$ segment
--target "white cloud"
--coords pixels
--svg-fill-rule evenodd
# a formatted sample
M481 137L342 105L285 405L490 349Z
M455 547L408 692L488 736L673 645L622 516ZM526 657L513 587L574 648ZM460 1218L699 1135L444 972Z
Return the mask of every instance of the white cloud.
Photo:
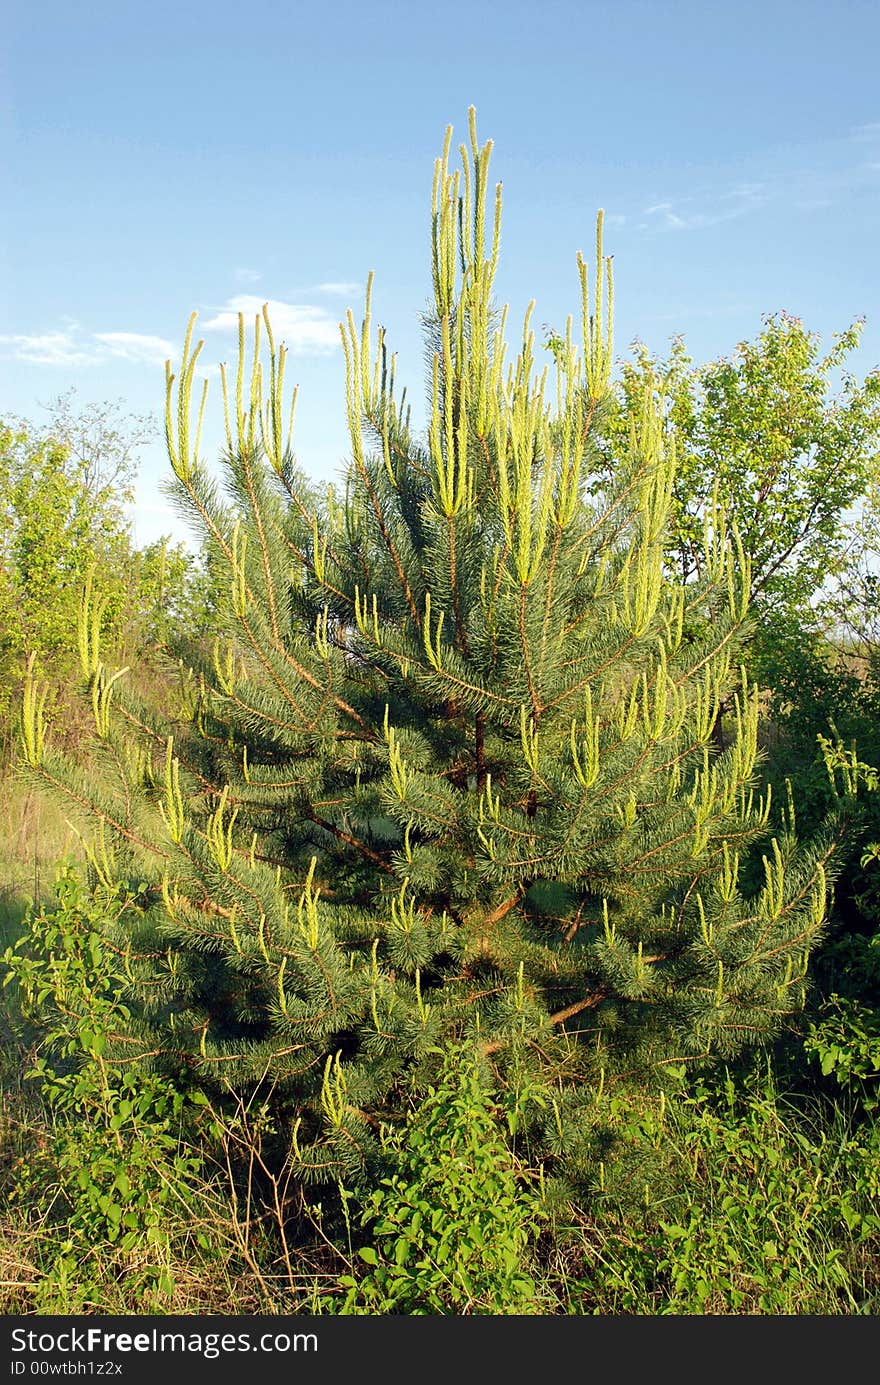
M157 335L130 331L87 332L75 321L66 318L60 327L37 333L0 334L0 357L38 366L87 369L111 362L160 368L169 358L174 363L180 360L181 344ZM327 355L340 345L338 321L322 307L269 299L268 308L276 341L283 342L294 355ZM201 326L205 334L237 331L239 311L251 326L255 315L261 315L264 299L251 294L233 296ZM200 356L196 369L198 378L210 378L219 374L219 365Z
M42 334L0 334L0 348L5 348L4 354L26 363L53 366L74 366L91 364L95 357L85 344L78 341L75 330L49 332Z
M739 182L731 187L710 195L708 208L696 211L684 210L696 201L695 197L686 197L679 200L678 209L669 201L657 202L645 208L643 214L654 219L649 223L643 223L640 228L661 231L695 230L714 226L741 216L762 204L766 200L765 185L759 182Z
M765 186L763 182L740 182L720 195L720 201L736 200L746 202L756 202L764 200Z
M239 267L234 270L234 276L240 283L255 283L259 281L262 276L259 272L253 269L245 267Z
M276 341L283 342L293 355L325 354L334 350L340 343L338 322L321 307L311 305L295 304L269 299L267 309ZM238 295L229 299L217 313L201 325L204 332L237 332L239 313L243 314L248 321L261 314L265 300L255 295Z
M85 333L77 323L69 321L64 328L41 333L0 335L0 354L29 364L68 367L89 367L114 359L139 364L161 364L178 351L170 341L157 336L130 332Z
M347 297L364 292L365 285L356 282L346 281L328 281L317 284L314 288L314 292L335 296Z
M179 349L171 342L158 336L124 332L96 333L94 339L105 346L111 356L139 363L163 364L166 359L175 357Z
M644 209L644 215L660 218L654 225L662 229L685 229L689 223L672 209L672 204L668 202L661 202L650 206Z
M644 206L640 217L632 216L637 230L648 235L703 230L774 208L777 216L794 213L800 216L825 213L830 206L842 207L850 196L866 189L875 190L880 163L880 119L853 127L844 134L823 141L791 146L769 146L762 155L737 159L726 168L705 168L699 185L691 183L679 193L655 188L650 205Z

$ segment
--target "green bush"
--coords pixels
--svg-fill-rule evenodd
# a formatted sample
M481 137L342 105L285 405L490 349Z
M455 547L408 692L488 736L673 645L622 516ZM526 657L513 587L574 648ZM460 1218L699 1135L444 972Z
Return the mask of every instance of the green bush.
M29 914L25 934L3 954L4 984L17 982L21 1015L31 1027L33 1062L26 1076L35 1084L48 1118L46 1127L15 1167L11 1200L41 1224L45 1277L36 1296L44 1311L75 1311L99 1286L88 1277L97 1247L114 1263L131 1303L171 1294L175 1285L169 1266L169 1216L189 1207L201 1159L181 1139L188 1100L164 1076L106 1060L107 1041L127 1025L125 959L109 951L104 935L108 915L126 903L118 892L99 891L92 897L71 869L57 881L58 908Z
M540 1194L519 1175L502 1135L481 1077L475 1049L456 1045L445 1050L437 1083L410 1115L403 1133L390 1144L394 1170L366 1198L361 1220L373 1240L357 1252L368 1270L362 1277L345 1276L341 1282L347 1290L342 1313L421 1314L520 1314L540 1312L540 1293L528 1265L529 1249L544 1218Z
M818 1020L811 1024L804 1044L805 1050L820 1062L823 1075L832 1076L841 1087L854 1094L866 1111L874 1111L880 1102L880 1011L867 1007L852 997L844 997L834 994L822 1006Z

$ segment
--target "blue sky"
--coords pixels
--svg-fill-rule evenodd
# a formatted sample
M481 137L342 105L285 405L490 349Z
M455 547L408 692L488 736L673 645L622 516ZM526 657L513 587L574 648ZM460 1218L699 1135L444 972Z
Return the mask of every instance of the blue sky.
M852 0L744 0L493 3L240 3L33 1L7 13L0 59L0 111L5 198L0 266L0 411L40 420L44 403L73 385L81 402L121 399L130 412L162 412L164 357L178 354L189 313L197 308L208 366L232 357L235 313L271 300L277 331L292 351L288 377L300 384L296 445L301 466L316 478L337 475L346 454L342 360L335 323L350 305L359 316L366 275L375 270L374 304L413 396L421 398L422 358L419 319L430 289L428 238L432 169L447 123L463 138L473 103L481 139L494 139L493 175L504 184L503 248L496 290L517 319L534 296L536 324L559 324L578 306L575 252L592 248L596 208L607 210L606 250L615 254L617 352L623 357L635 336L659 352L680 332L697 360L720 356L760 329L762 314L785 309L827 338L862 314L868 322L854 369L864 373L880 363L880 296L876 266L880 227L880 5ZM160 494L167 464L159 444L144 451L134 520L139 541L184 531ZM205 443L211 452L221 436L219 383L212 380Z

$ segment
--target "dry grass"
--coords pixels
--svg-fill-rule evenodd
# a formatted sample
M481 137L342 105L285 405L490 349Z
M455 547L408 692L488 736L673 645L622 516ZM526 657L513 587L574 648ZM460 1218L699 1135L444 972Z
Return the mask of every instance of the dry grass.
M50 898L59 863L67 859L82 859L82 852L76 834L67 822L61 809L35 793L8 771L0 780L0 949L15 941L28 901L46 902Z

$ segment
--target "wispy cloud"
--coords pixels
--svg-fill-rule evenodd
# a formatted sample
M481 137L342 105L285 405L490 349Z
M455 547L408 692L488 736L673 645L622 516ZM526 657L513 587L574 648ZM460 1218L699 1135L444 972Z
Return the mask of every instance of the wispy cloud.
M738 204L753 204L763 202L766 197L766 186L763 182L755 181L743 181L735 184L725 191L719 194L719 201L724 202L734 202Z
M87 369L113 362L144 366L162 366L166 360L179 360L180 344L158 335L125 330L87 331L76 320L64 318L60 325L41 332L0 334L0 359L10 359L34 366ZM294 356L318 356L330 354L340 345L338 319L324 308L313 303L294 303L278 299L268 299L268 308L276 340L283 342ZM261 312L266 299L253 293L231 296L201 324L201 332L215 336L237 332L239 312L250 324ZM200 357L195 371L202 379L218 374L219 366ZM340 283L324 286L324 291L340 293L355 286Z
M697 182L692 182L685 189L659 188L640 214L632 217L638 230L647 234L696 231L710 228L774 207L778 214L819 215L834 205L843 213L846 202L854 195L876 192L880 165L880 120L857 125L826 140L795 145L772 146L731 163L727 170L703 168Z
M679 199L674 204L672 200L661 201L644 208L643 215L652 220L642 223L641 229L658 231L682 231L703 229L740 217L765 202L767 196L765 186L762 182L738 182L730 187L708 194L702 199L692 196ZM702 206L694 206L700 200L704 201Z
M293 355L327 354L340 345L338 322L321 307L304 304L295 304L279 300L265 300L255 295L238 295L231 298L210 318L202 324L202 331L216 333L237 331L240 312L248 320L261 313L265 301L276 339L282 340Z
M94 340L104 345L111 356L138 363L148 363L163 364L165 360L177 354L178 349L172 342L157 336L126 332L94 333Z
M334 296L349 297L353 295L363 293L364 285L356 282L346 281L326 281L314 286L313 292Z
M63 328L32 334L0 334L0 356L33 365L70 368L74 367L87 368L114 361L161 366L166 359L175 357L180 350L173 342L155 335L124 331L86 332L77 322L67 321ZM204 373L211 373L209 366Z
M652 224L654 229L676 230L683 229L687 226L686 220L673 210L672 203L668 202L660 202L644 208L643 214L647 217L657 218Z
M246 267L239 267L234 270L234 277L239 283L252 284L258 282L262 277L259 271Z
M0 348L5 356L31 364L55 366L78 366L91 364L96 358L95 353L79 340L75 329L66 329L37 334L0 334Z

